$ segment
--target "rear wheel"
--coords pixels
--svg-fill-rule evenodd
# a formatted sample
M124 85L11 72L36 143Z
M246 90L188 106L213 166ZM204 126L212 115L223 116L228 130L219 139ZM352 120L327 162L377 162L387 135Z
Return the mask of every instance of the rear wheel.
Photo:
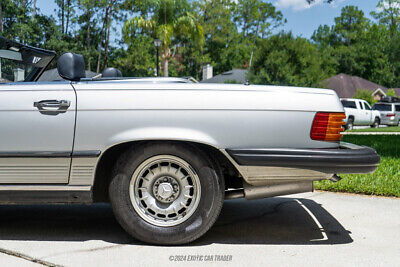
M375 119L372 125L371 124L371 128L379 128L380 123L380 119L379 118L375 118Z
M349 117L345 126L347 130L352 130L354 126L354 120L351 116L350 119Z
M207 156L194 147L178 144L158 143L141 145L121 156L116 165L109 189L110 200L117 219L125 230L134 237L145 242L157 244L181 244L190 242L200 237L211 227L217 218L221 209L224 197L224 182L216 164L209 160Z

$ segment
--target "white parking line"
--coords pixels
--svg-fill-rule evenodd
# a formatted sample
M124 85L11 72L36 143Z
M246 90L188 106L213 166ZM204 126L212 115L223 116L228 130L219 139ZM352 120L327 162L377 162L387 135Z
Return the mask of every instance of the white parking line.
M314 221L320 230L323 237L320 239L313 239L309 241L323 241L328 240L328 237L323 227L316 217L315 216L300 200L296 199L295 200L310 216Z

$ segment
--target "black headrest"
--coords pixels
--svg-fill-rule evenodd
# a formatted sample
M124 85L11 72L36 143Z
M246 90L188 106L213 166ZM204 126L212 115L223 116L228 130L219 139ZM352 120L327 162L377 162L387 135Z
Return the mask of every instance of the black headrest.
M103 70L102 75L103 79L105 77L122 77L122 75L121 71L116 68L109 67L111 68L107 68Z
M57 63L57 67L59 75L63 78L67 80L75 81L79 81L81 78L85 78L86 77L85 72L85 63L84 59L82 55L73 53L71 52L67 52L60 56Z

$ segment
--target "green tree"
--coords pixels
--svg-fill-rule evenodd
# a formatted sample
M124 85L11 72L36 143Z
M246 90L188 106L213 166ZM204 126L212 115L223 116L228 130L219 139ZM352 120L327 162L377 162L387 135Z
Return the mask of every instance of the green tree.
M61 32L62 35L68 35L70 31L71 26L76 22L76 13L77 13L74 7L79 4L79 0L55 0L56 3L58 7L57 14L58 17L60 22Z
M23 2L18 0L1 0L1 15L2 17L1 32L4 37L18 41L22 43L37 46L42 46L51 34L56 30L53 19L49 16L46 16L42 14L37 14L34 1L27 1Z
M254 35L260 35L262 38L270 34L272 30L282 25L285 21L281 12L276 10L275 6L271 3L267 3L261 0L238 0L235 6L234 11L234 21L237 23L238 29L241 29L243 37L247 37L249 34Z
M319 53L316 46L306 39L299 37L295 37L290 33L281 33L259 42L254 64L254 72L252 76L252 82L259 84L290 85L299 86L318 86L320 81L332 75L329 69L324 69L322 58Z
M357 42L362 38L365 33L365 30L368 24L368 20L365 17L363 11L359 10L357 6L347 6L342 8L341 15L340 17L336 17L335 20L334 33L335 31L336 36L341 42L349 47L353 44Z
M367 101L371 105L376 102L373 97L371 91L362 89L357 89L356 93L354 94L353 98L360 99Z
M387 82L386 86L397 86L400 82L400 77L399 79L400 71L400 34L399 30L400 16L400 1L396 0L390 0L386 1L379 1L375 12L371 12L371 15L376 18L379 24L383 27L382 31L388 32L387 37L381 41L383 44L381 48L387 56L389 60L390 64L389 70L386 75L390 75L394 77L391 82Z
M386 93L387 96L391 96L396 97L396 93L394 89L389 89Z
M150 77L155 75L155 50L152 37L143 35L139 35L135 38L131 38L127 32L123 34L127 49L118 49L114 51L111 55L112 65L118 68L123 72L124 76L137 77Z
M194 7L195 13L204 27L205 43L203 62L212 64L214 68L214 73L221 73L236 68L246 68L249 62L252 49L252 45L255 39L262 39L268 37L274 29L282 25L285 21L281 12L277 10L272 4L259 0L244 1L220 0L211 1L207 0L194 1Z
M100 16L99 22L102 22L101 30L99 34L98 52L97 65L96 71L100 73L101 64L102 60L102 56L104 53L104 61L103 68L107 67L110 48L110 42L111 28L112 22L116 20L119 21L124 17L119 14L124 5L124 1L118 0L100 0L99 4ZM104 47L104 52L102 51L102 47Z
M177 45L174 41L178 41L187 38L193 40L200 50L204 41L203 29L202 27L194 15L190 12L188 10L190 6L186 0L161 0L156 3L153 11L153 15L149 18L146 16L141 16L135 17L126 22L124 26L124 31L149 36L160 39L162 43L161 50L162 67L164 76L168 77L168 64L173 54L172 48Z
M382 24L387 25L391 33L391 36L395 35L399 28L400 20L400 0L379 0L378 4L377 5L377 11L370 12L372 13L370 14Z
M85 56L87 63L87 68L90 72L93 68L91 67L95 60L96 52L96 45L95 45L98 41L100 31L98 27L98 22L95 15L99 8L100 0L78 0L78 6L82 13L78 18L78 22L81 27L78 32L79 41L81 42L82 47L84 47L84 51L83 55Z
M214 68L214 73L220 73L232 69L232 68L244 65L248 51L245 52L246 48L244 43L246 38L241 38L236 26L232 19L232 15L234 11L234 2L230 0L217 0L213 1L201 0L194 3L194 7L195 13L199 21L203 25L205 40L204 55L210 60L203 63L210 63Z
M122 6L121 6L123 10L130 11L131 14L139 14L139 16L143 17L147 17L151 14L152 14L157 5L157 4L159 0L125 0L122 4Z
M395 82L396 78L395 73L392 69L392 54L389 48L390 44L399 45L390 42L390 35L385 25L378 25L370 21L365 18L363 12L356 7L350 6L343 7L340 17L335 18L335 24L331 27L325 25L318 28L313 34L312 39L318 46L325 59L326 64L335 70L336 73L345 73L351 75L356 75L383 85L389 86Z
M390 39L390 34L387 28L381 25L373 24L368 27L363 44L358 46L360 47L358 52L359 56L358 59L363 66L363 70L360 74L360 76L379 84L389 87L396 84L396 76L394 71L393 73L393 65L391 62L391 54L388 50Z

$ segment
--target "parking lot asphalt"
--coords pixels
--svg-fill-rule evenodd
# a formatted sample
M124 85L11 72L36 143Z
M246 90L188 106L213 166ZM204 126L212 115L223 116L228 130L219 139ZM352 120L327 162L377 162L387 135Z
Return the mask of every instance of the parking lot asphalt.
M252 201L238 200L225 201L221 215L214 227L204 236L193 244L182 246L155 246L147 245L132 239L122 230L114 218L110 206L105 204L68 206L64 205L8 206L0 206L0 262L2 266L38 266L42 265L81 266L204 266L210 264L228 266L317 266L400 266L400 199L320 192L315 192L290 196Z

